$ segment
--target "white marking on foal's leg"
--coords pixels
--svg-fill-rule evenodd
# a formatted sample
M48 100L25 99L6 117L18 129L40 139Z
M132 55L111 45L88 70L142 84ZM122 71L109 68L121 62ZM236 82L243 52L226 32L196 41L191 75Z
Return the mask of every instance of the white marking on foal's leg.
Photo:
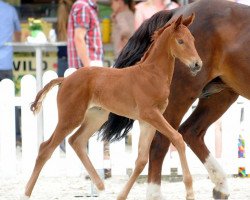
M151 183L149 183L147 187L147 189L146 200L164 200L163 195L162 197L160 185Z
M226 175L225 173L219 164L214 157L210 154L209 155L205 161L204 165L206 168L209 174L209 176L211 180L215 185L215 190L218 191L222 192L223 194L227 194L228 196L229 192L228 185Z

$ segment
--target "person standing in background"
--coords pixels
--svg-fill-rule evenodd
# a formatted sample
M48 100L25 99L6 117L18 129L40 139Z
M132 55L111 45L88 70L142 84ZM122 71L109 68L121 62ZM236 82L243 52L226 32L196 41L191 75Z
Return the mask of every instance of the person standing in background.
M112 39L114 50L115 58L117 58L120 52L134 32L134 19L135 21L134 15L135 7L134 9L134 4L133 0L113 0L111 1L112 13L111 17L112 21Z
M9 45L5 45L5 43L10 42L17 41L21 41L21 28L20 23L16 9L12 6L0 0L0 81L6 78L9 79L13 80L13 47ZM21 121L21 110L20 106L16 106L15 108L16 122L16 139L17 145L21 144L21 129L20 125Z
M15 8L12 6L0 0L0 81L5 78L11 79L12 81L13 77L13 48L14 47L5 45L5 43L13 41L13 35L14 37L14 41L19 41L21 40L21 28L19 19Z
M138 29L139 27L144 21L152 16L156 13L162 10L170 10L179 7L179 4L175 3L174 1L168 0L149 0L138 3L136 6L135 15L135 29Z
M76 0L60 0L59 3L57 13L57 40L62 42L67 41L67 35L68 19L70 12L72 6L75 1ZM64 76L64 72L66 71L68 67L67 50L67 46L60 46L59 45L57 54L58 60L58 65L57 72L59 77L63 77Z
M72 6L69 18L68 25L68 37L67 41L68 53L68 67L73 68L77 68L93 66L103 66L103 47L99 22L98 17L97 7L96 0L77 0Z
M78 69L82 67L89 67L96 66L103 67L103 48L102 39L99 20L98 17L98 12L97 7L96 0L77 0L73 5L71 9L68 21L67 38L68 65L69 68L74 68ZM104 160L105 156L109 158L109 152L108 143L104 142ZM111 176L110 170L108 170L108 176L106 171L104 168L104 174L106 178Z

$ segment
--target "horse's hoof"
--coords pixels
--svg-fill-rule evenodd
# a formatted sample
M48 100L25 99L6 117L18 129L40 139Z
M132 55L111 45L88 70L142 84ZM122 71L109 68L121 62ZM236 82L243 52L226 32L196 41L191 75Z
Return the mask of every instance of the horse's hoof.
M225 194L221 192L214 189L213 190L213 198L216 199L221 200L228 199L229 198L229 194Z

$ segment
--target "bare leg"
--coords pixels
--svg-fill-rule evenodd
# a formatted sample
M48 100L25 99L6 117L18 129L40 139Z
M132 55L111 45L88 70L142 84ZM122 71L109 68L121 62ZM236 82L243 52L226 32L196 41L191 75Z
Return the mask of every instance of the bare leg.
M184 139L193 151L195 153L205 166L209 174L211 181L216 185L213 191L213 195L215 199L227 199L229 195L228 186L226 177L225 173L219 164L216 160L211 154L204 142L204 137L206 133L207 128L221 116L237 98L239 96L227 88L225 90L217 94L212 95L208 98L202 99L201 98L196 109L191 115L181 126L179 130L183 134Z
M84 121L78 130L69 138L69 142L88 172L91 179L95 184L99 190L104 190L104 184L103 182L96 171L90 160L86 151L87 145L89 139L100 127L103 123L107 120L109 112L106 111L100 108L95 107L88 110L85 115L85 119Z
M118 200L124 200L127 198L128 194L137 178L143 170L148 161L150 144L151 144L153 138L155 133L155 128L154 128L150 125L147 123L140 121L140 134L138 150L138 156L135 164L135 168L131 176L123 189L119 195L117 199Z
M186 193L186 198L189 199L194 199L194 194L192 184L192 179L188 165L185 150L185 144L183 139L180 133L177 132L165 119L162 114L157 110L153 110L155 111L142 113L141 118L148 122L149 123L153 126L169 139L175 146L176 147L179 154L182 169L183 173L183 181L185 185L187 194Z

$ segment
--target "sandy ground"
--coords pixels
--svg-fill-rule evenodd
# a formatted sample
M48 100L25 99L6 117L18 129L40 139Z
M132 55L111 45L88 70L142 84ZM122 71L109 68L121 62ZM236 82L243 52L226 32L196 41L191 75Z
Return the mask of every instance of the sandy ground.
M126 177L113 177L105 180L106 192L100 197L88 197L91 192L91 182L83 177L40 177L34 189L31 200L78 200L82 199L91 200L114 200L121 189L124 185L127 179ZM17 200L24 189L27 177L18 176L14 178L0 178L0 200ZM228 178L231 194L229 199L238 200L250 200L250 178ZM174 182L162 181L162 191L166 200L184 200L185 194L183 182ZM202 177L194 176L194 187L197 200L207 200L212 199L212 192L213 185L207 177ZM129 195L128 200L141 200L145 199L147 185L144 180L135 184Z
M54 177L40 176L34 189L30 200L115 200L117 196L125 184L129 177L122 177L114 176L104 180L106 190L100 197L91 197L91 192L93 189L93 185L89 179L85 179L86 175L85 171L81 176L75 177L69 177L64 175L63 171L61 176ZM24 191L25 185L30 175L24 175L18 174L17 176L10 178L3 177L0 173L0 200L19 200ZM250 178L240 178L228 177L228 181L230 190L230 200L250 200ZM196 200L212 200L212 191L214 186L210 180L206 175L193 175L194 183L194 187ZM161 190L165 200L185 200L185 190L184 185L181 181L177 182L170 182L164 179L162 182ZM147 188L146 177L140 177L133 187L127 199L130 200L146 200L146 190ZM18 147L17 152L18 162L20 162L20 153L21 151ZM18 163L18 171L20 171L20 163Z

